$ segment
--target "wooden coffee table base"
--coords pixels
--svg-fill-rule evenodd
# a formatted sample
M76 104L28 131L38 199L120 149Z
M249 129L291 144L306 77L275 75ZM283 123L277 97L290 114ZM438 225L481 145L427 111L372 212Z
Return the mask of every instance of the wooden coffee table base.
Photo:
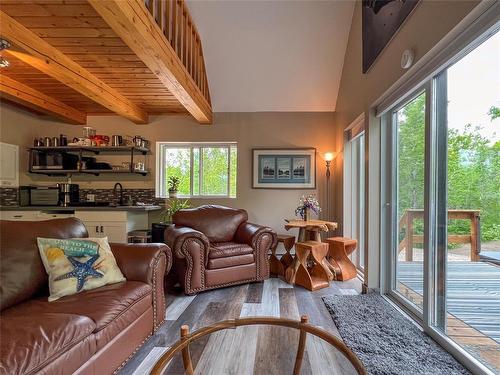
M219 331L236 329L240 327L248 326L261 325L279 327L287 327L291 329L299 330L300 334L298 347L290 347L287 349L296 352L293 375L300 375L304 356L306 351L308 336L312 336L325 342L320 345L329 345L343 355L351 364L356 374L361 375L366 375L367 373L359 359L356 356L345 344L342 340L330 333L318 327L309 324L307 316L302 316L300 321L281 318L267 317L252 317L227 320L219 322L209 325L191 333L189 331L189 327L185 325L181 326L181 338L169 348L157 361L149 374L159 375L171 373L168 367L174 357L178 354L182 355L182 360L184 368L184 373L188 375L193 375L195 370L200 370L199 373L207 373L214 369L217 364L214 360L214 368L209 368L197 369L193 363L190 352L190 345L202 340L211 334ZM287 347L291 345L287 342L283 342L283 346ZM173 373L179 373L178 369L174 369ZM268 368L273 368L270 364Z

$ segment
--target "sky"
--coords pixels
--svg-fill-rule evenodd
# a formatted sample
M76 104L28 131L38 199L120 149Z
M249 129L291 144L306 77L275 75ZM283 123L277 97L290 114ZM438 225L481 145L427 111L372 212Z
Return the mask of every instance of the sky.
M483 127L480 132L483 137L487 137L493 143L500 140L500 117L491 122L488 111L491 106L496 106L500 108L500 32L497 33L448 69L448 127L463 130L466 124L479 125Z

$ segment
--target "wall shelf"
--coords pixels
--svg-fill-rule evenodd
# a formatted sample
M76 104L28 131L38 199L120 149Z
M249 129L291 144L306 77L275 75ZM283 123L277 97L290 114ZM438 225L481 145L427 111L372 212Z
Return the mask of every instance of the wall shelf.
M78 153L83 152L96 154L97 155L101 153L128 154L135 152L140 153L144 155L150 154L150 150L147 148L132 146L69 146L47 147L42 146L40 147L35 147L29 148L30 151L49 152L62 152L60 153L69 152Z
M100 147L82 146L71 146L45 147L32 147L27 149L30 155L29 160L29 173L36 174L41 174L51 176L58 176L78 174L84 175L85 174L97 176L101 174L133 174L145 176L150 172L146 169L134 169L134 156L141 155L145 156L151 153L148 148L132 146L104 146ZM85 155L91 154L98 155L102 153L120 155L129 155L130 169L81 169L82 159ZM33 153L43 153L78 154L78 159L77 168L73 169L35 168Z

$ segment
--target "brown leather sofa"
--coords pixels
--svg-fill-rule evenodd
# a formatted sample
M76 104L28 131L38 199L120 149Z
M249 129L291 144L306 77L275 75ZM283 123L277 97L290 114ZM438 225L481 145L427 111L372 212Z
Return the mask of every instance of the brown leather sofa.
M86 228L79 220L70 218L36 222L0 221L0 309L0 374L110 374L119 369L163 322L165 317L165 298L163 288L164 273L171 267L171 252L165 244L111 244L111 248L119 266L127 281L64 297L53 302L48 303L48 279L37 248L36 237L61 238L80 238L89 237Z
M269 277L268 251L277 241L276 233L270 228L247 222L248 216L246 210L210 205L205 205L197 208L180 210L173 217L173 224L165 230L165 240L172 250L173 254L173 270L186 294L191 294L210 289L256 281L261 281Z

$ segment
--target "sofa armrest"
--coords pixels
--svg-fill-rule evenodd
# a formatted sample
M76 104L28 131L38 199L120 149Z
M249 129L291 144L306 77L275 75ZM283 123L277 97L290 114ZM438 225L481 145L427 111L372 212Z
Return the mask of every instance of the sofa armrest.
M111 243L110 246L119 267L127 280L144 282L152 286L153 292L153 327L154 331L164 322L166 306L164 288L164 276L169 272L172 265L172 255L169 247L164 244L127 244Z
M170 225L165 231L165 240L172 250L175 257L182 259L186 258L187 252L191 253L192 256L201 255L206 262L208 259L208 254L210 247L208 238L201 232L189 227ZM195 253L202 251L202 254L197 254Z
M247 222L240 224L235 234L235 241L240 243L244 243L250 246L255 249L264 248L268 250L277 244L277 236L275 231L271 228Z

